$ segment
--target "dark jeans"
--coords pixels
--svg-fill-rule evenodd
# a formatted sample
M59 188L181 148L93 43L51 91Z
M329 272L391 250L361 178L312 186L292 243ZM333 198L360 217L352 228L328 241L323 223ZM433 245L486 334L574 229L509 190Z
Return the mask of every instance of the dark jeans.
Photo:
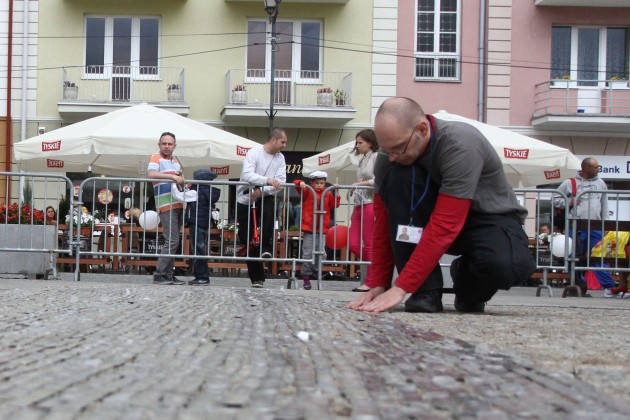
M190 253L193 255L208 255L207 251L208 239L208 228L200 227L191 224L192 237L190 239ZM195 279L209 279L208 259L194 258L192 265Z
M260 228L260 246L250 247L247 255L251 257L258 257L264 252L272 252L272 242L274 230L274 217L275 197L271 196L266 196L255 202L256 210L256 218L257 224ZM254 229L253 212L250 205L238 203L237 208L237 220L239 224L238 235L242 245L249 246L252 238ZM265 275L264 266L261 261L247 261L248 274L251 281L265 281Z

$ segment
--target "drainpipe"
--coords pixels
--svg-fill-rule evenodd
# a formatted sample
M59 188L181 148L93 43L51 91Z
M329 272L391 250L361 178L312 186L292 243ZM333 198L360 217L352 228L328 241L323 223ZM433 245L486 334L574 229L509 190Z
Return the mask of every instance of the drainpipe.
M486 44L485 46L486 38L486 0L480 0L480 15L479 26L480 30L479 43L479 69L478 92L478 121L484 122L485 89L485 54Z
M23 41L22 64L22 87L21 110L21 131L20 140L23 141L26 139L27 98L28 70L28 48L30 32L29 31L29 1L25 0L24 3Z
M11 110L12 92L12 54L13 38L12 34L13 26L13 6L14 0L9 0L8 21L7 63L7 89L6 110L7 112L5 134L6 139L5 162L5 172L11 172L12 128ZM7 197L10 197L11 181L6 184L8 189L7 193Z

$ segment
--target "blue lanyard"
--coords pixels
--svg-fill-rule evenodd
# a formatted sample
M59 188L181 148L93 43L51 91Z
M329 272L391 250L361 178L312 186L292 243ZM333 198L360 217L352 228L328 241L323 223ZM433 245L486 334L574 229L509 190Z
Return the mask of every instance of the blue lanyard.
M412 167L411 197L410 202L410 220L409 225L413 227L413 215L424 199L427 195L431 178L433 147L435 140L435 128L431 118L429 116L428 120L430 125L431 131L431 135L429 145L429 154L428 173L425 185L425 188L421 196L418 201L414 203L415 177L415 163Z

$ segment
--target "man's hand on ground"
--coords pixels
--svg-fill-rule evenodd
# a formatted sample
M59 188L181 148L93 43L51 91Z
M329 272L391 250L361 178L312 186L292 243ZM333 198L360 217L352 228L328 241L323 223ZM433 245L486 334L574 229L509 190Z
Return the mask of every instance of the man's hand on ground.
M375 288L370 288L367 292L361 293L359 297L352 302L348 303L347 308L357 310L362 306L370 302L385 291L385 287L377 287Z
M391 289L379 295L375 298L356 308L361 311L374 312L382 312L389 309L394 307L401 303L405 296L407 292L400 288L394 285Z

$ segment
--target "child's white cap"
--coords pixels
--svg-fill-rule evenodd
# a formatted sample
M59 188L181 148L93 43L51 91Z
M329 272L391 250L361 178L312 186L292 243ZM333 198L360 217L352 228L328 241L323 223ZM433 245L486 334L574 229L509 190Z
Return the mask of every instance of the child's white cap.
M325 180L328 176L326 172L322 171L315 171L310 174L310 178L313 179L319 179L324 178Z

